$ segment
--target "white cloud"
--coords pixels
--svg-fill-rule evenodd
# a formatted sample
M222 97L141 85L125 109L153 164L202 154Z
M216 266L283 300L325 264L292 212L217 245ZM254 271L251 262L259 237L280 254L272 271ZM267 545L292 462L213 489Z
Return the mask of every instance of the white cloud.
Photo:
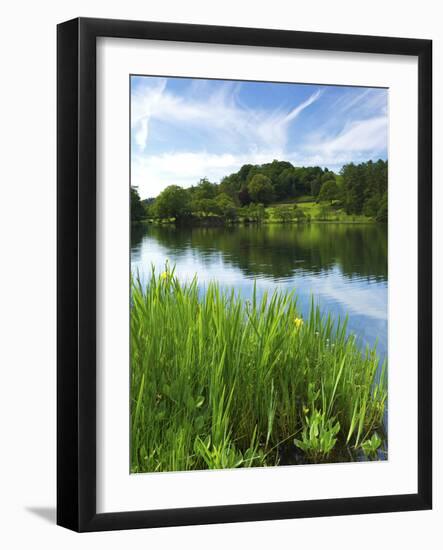
M131 100L131 126L134 130L135 139L136 145L140 148L144 148L148 138L149 120L161 100L167 81L166 79L155 79L154 81L150 81L150 85L132 95Z
M146 117L139 120L136 126L135 135L135 141L136 145L140 148L144 147L147 141L148 137L149 122L149 118Z
M346 125L344 129L335 137L319 140L309 144L306 149L317 156L322 158L324 163L331 162L338 157L347 158L358 158L359 155L364 155L380 153L386 150L387 145L388 123L386 116L378 116L365 120L360 120L354 121Z
M318 90L313 94L305 101L293 109L288 114L284 119L284 123L288 123L292 121L305 109L319 99L322 91Z
M145 150L148 144L149 134L148 129L151 120L163 121L170 125L178 125L186 124L186 128L194 128L211 136L213 140L221 141L232 150L236 150L241 145L243 149L282 149L286 144L288 127L302 112L320 97L321 91L315 92L306 100L288 112L280 109L271 110L246 108L240 105L237 99L238 85L231 83L220 85L216 92L208 96L196 95L178 96L166 90L166 79L152 81L148 80L132 94L132 110L131 123L135 138L135 142L140 151Z
M372 88L368 88L361 90L351 88L346 92L339 96L330 106L331 112L342 115L352 112L357 113L360 118L363 116L367 117L375 114L376 113L386 113L387 105L387 94L385 89Z

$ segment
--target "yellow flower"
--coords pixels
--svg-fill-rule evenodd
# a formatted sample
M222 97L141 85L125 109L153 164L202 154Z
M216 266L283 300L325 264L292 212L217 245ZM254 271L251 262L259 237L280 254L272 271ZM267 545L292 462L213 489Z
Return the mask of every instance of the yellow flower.
M302 318L297 317L294 319L294 323L297 331L298 330L299 330L303 324L303 322L304 322Z
M169 277L169 273L166 271L162 273L160 277L163 280L167 279Z
M304 406L303 408L303 412L306 416L309 412L309 408Z

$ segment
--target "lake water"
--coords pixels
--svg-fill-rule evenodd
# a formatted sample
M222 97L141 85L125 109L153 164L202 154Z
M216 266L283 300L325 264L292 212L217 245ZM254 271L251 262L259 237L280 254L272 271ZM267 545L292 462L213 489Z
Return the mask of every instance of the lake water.
M221 286L235 289L247 299L251 296L255 280L259 293L276 289L297 291L299 309L305 317L308 313L312 295L324 311L343 318L348 314L348 329L357 335L361 346L377 344L379 355L385 357L387 349L387 226L375 224L317 224L214 227L176 228L172 226L138 226L132 228L131 243L131 268L133 273L138 272L143 280L147 282L154 264L158 273L163 272L166 260L176 267L176 273L182 281L191 280L196 273L199 283L204 286L211 281L218 281Z

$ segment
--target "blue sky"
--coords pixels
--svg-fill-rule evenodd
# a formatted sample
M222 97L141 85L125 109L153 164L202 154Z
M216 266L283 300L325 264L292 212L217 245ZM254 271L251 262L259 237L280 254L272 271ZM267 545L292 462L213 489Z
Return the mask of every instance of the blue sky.
M288 84L200 79L133 76L131 80L131 184L138 187L142 198L157 196L166 186L174 184L186 187L195 184L203 177L218 183L222 177L236 171L245 163L260 164L276 159L290 161L296 166L323 166L338 172L345 163L387 158L388 124L388 91L384 89L300 84Z

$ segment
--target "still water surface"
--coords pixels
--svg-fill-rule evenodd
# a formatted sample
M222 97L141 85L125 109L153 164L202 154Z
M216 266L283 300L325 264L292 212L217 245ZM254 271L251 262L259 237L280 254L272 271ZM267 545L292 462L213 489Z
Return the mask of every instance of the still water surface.
M131 270L138 273L145 282L149 279L152 264L158 273L163 272L166 260L176 267L176 273L182 281L191 280L196 273L200 285L205 286L211 281L218 281L223 288L235 288L244 298L250 298L255 280L259 293L276 289L297 291L299 310L307 317L312 295L323 311L342 318L348 315L348 328L357 335L361 346L376 344L380 357L385 358L387 350L387 229L383 225L319 224L305 225L276 225L193 228L166 226L133 227L131 238Z

